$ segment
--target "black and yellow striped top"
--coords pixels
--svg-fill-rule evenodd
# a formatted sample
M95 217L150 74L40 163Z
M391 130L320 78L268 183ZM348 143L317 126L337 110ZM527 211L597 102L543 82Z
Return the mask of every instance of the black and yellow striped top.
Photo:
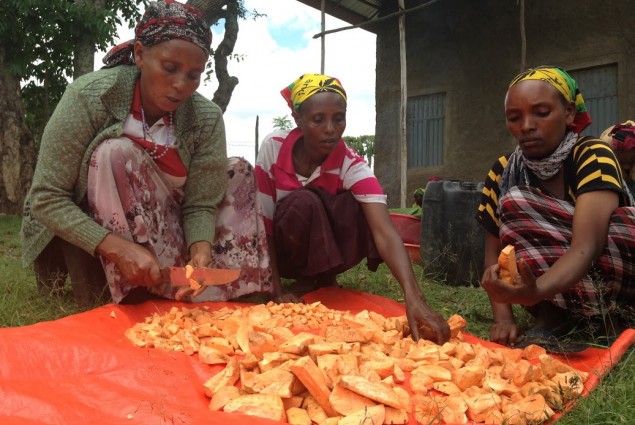
M628 198L623 189L621 170L611 148L599 139L580 138L564 162L565 200L575 205L576 197L586 192L601 190L612 190L618 192L620 196L620 206L628 206ZM507 165L510 154L499 158L493 165L485 180L478 212L476 218L487 231L497 236L499 232L499 218L497 213L500 190L499 186L504 169ZM548 193L540 181L532 172L528 170L530 185L545 193Z

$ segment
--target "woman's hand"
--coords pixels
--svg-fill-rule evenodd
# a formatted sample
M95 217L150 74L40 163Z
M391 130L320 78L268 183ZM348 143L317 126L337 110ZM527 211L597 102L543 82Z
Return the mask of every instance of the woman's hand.
M96 253L106 258L117 266L126 280L134 284L147 287L159 284L161 279L160 265L156 257L148 250L140 245L122 238L111 233L107 235L97 247Z
M438 313L429 307L422 295L414 294L405 298L406 312L411 332L412 337L415 341L422 338L433 341L440 345L448 341L450 337L450 329L446 320Z
M205 267L209 268L213 266L212 255L212 248L210 243L206 241L199 241L190 245L189 251L190 259L189 264L194 267ZM174 296L177 301L180 301L188 297L192 299L198 296L207 288L204 284L200 288L194 289L189 286L185 286L179 287Z
M210 243L206 241L200 241L192 243L189 249L190 259L189 264L195 267L203 267L210 268L213 266L212 253L212 247Z
M513 347L516 343L521 334L521 332L514 320L504 319L495 321L490 330L489 337L490 341L500 344Z
M520 274L517 276L515 284L510 285L502 281L498 278L499 266L496 264L489 267L485 272L481 281L481 286L486 290L491 301L497 303L510 304L533 305L542 300L543 296L539 292L536 279L529 267L522 258L518 263Z
M449 326L444 318L428 306L415 278L411 262L403 243L392 222L386 205L378 203L362 203L361 206L367 221L379 254L391 271L403 290L408 319L413 339L417 340L422 337L442 344L449 340L450 336Z

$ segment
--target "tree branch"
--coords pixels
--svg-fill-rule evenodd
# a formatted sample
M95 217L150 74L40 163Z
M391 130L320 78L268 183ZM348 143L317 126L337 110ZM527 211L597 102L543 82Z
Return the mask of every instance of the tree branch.
M227 70L228 58L233 52L239 32L238 19L239 9L238 0L231 0L227 6L225 21L225 32L223 40L219 45L214 54L215 71L219 86L214 94L213 101L225 112L231 98L234 89L239 82L238 78L234 76L230 76Z

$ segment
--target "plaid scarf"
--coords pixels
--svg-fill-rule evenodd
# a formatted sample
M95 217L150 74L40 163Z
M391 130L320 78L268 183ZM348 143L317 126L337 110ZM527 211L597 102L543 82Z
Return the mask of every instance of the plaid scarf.
M527 173L527 169L531 170L540 180L547 180L555 176L562 167L566 159L577 142L578 136L574 131L568 131L556 150L548 157L538 160L531 160L526 158L518 145L515 150L511 155L503 172L500 185L500 193L499 200L514 186L525 186L529 185L529 177Z
M133 50L135 41L139 41L145 46L151 46L174 39L179 39L188 41L202 48L208 57L211 52L210 48L212 39L210 27L204 19L201 11L194 7L171 0L164 0L150 3L135 29L135 39L127 41L116 46L109 51L103 59L105 69L124 64L134 64Z

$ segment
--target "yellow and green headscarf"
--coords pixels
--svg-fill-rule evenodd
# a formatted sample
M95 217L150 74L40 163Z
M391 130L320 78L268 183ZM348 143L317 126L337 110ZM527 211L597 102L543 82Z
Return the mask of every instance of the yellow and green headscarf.
M346 93L341 83L337 78L319 74L308 73L301 76L288 86L281 90L281 94L285 99L290 108L294 111L298 110L302 103L315 94L325 92L333 92L342 96L346 102L347 97Z
M529 80L539 80L547 82L558 90L567 102L575 102L576 114L573 122L570 127L572 131L579 134L591 123L591 119L586 107L584 100L574 79L565 71L559 67L545 66L539 66L539 67L528 69L514 78L509 85L510 87L522 81Z

